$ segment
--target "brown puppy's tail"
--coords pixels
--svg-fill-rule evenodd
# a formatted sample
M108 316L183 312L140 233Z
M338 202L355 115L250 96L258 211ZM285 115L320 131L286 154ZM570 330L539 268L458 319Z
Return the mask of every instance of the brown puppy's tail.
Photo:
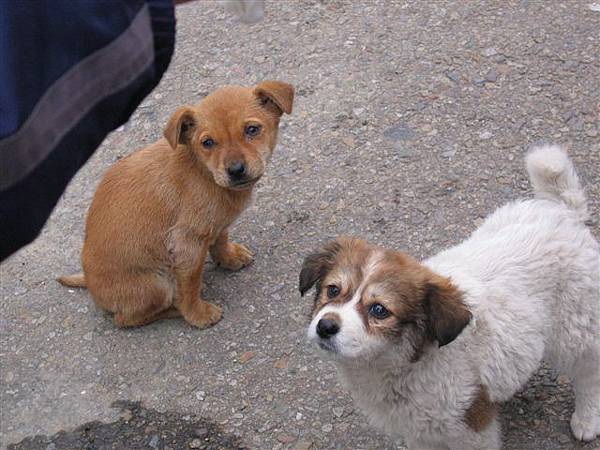
M82 287L86 287L85 277L83 273L79 273L72 275L66 276L62 276L57 279L58 282L65 286L70 287L75 287L79 288Z

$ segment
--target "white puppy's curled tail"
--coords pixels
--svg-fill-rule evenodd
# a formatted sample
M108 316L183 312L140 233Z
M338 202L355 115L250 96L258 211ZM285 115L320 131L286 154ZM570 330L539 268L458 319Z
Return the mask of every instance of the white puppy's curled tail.
M585 194L571 160L563 147L556 145L543 145L532 148L526 156L526 165L530 180L533 186L536 197L562 202L577 213L583 222L588 218L587 202Z

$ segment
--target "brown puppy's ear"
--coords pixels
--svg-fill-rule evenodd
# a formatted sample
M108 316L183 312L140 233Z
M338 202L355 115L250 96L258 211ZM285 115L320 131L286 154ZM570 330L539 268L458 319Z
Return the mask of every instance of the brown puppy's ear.
M193 110L190 106L184 105L177 110L170 118L164 130L164 135L172 148L176 149L178 144L182 144L185 145L189 143L193 131L196 126L196 121Z
M263 81L255 86L254 93L259 99L263 105L274 104L280 116L284 112L291 115L294 95L294 89L292 85L279 81Z
M320 282L327 274L331 269L335 261L335 257L341 248L339 243L336 240L327 244L320 250L306 257L303 263L299 278L299 289L302 296L316 283Z
M440 347L448 344L458 337L458 336L469 323L472 315L462 300L462 295L458 289L451 283L449 279L440 278L439 280L428 282L425 287L425 296L423 302L425 312L427 319L427 331L431 340L437 340Z

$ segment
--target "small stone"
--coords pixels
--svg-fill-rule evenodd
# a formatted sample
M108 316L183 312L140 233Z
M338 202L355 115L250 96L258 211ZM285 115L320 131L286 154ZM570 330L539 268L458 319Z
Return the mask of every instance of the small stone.
M45 448L45 450L56 450L57 448L55 444L53 443L48 444Z
M490 57L495 55L498 53L497 49L492 47L487 47L489 48L484 49L483 54L486 57Z
M205 399L205 395L206 395L205 391L197 391L195 394L196 399L200 401L203 401Z
M284 444L290 444L296 440L296 437L292 435L286 434L279 434L276 439L281 443Z
M201 448L202 444L202 440L198 439L194 439L189 443L189 447L193 449L197 449Z
M91 332L86 333L83 337L85 339L83 340L90 341L93 339L93 333Z
M490 70L484 77L486 82L490 82L493 83L497 81L499 76L498 72L494 70Z
M156 434L152 436L150 442L149 441L149 446L153 448L158 448L159 438Z
M331 424L326 424L321 427L322 431L326 433L330 433L333 429L333 425Z
M444 74L450 79L450 80L456 83L459 82L460 78L460 74L456 71L449 71Z
M208 434L208 429L206 428L198 428L194 430L194 435L199 438L203 438L207 436Z
M451 149L442 153L442 156L446 158L451 158L456 155L456 151L455 149Z
M591 137L597 137L599 134L598 130L594 128L593 128L586 130L586 136Z
M301 440L296 443L292 449L293 450L311 450L315 447L313 447L313 443L311 441Z
M482 140L486 140L490 139L493 135L491 132L487 131L486 131L479 134L479 138Z
M238 361L242 364L244 364L252 359L256 356L257 352L253 351L247 351L243 353L242 353L239 358Z
M342 142L347 146L353 148L351 147L355 147L355 139L352 137L349 136L347 137L342 138Z
M416 153L414 149L403 147L398 147L395 152L395 155L400 158L407 158L415 155Z
M20 286L16 288L14 292L16 296L17 295L21 295L27 292L28 290L27 288L23 286Z
M403 123L399 123L386 129L383 133L383 136L388 139L394 141L410 140L415 137L415 133L408 125Z
M120 415L122 419L126 422L129 422L133 417L131 410L127 409L126 409L122 411Z
M483 87L485 84L485 79L483 78L476 78L478 79L474 79L473 82L475 85L479 87Z
M286 369L288 366L288 362L287 358L281 358L274 363L274 367L278 369Z
M334 415L338 418L339 418L343 415L344 409L343 407L334 407L332 410Z
M565 434L560 434L558 438L559 443L564 444L566 444L570 442L571 440L569 436Z
M570 381L568 377L564 375L559 375L556 380L558 385L565 385L569 383Z
M600 12L600 3L592 3L588 5L588 8L592 11L596 12Z

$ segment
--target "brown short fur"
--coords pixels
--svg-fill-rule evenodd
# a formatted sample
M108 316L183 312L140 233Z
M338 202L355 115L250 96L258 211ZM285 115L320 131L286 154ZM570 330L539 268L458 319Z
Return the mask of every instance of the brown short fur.
M254 183L262 176L276 142L280 115L291 112L294 92L292 86L279 81L263 81L253 88L231 86L217 90L195 106L182 106L170 119L164 131L164 138L114 164L107 172L96 192L88 215L82 257L84 276L62 277L59 281L66 285L78 286L87 285L98 306L115 314L115 323L120 326L144 325L159 319L181 315L191 324L198 327L208 327L221 319L222 309L199 298L204 264L208 252L219 265L236 271L252 262L252 255L247 247L228 241L228 228L248 204ZM234 180L230 171L237 162L244 165L242 178ZM250 133L250 126L257 127L259 131Z

